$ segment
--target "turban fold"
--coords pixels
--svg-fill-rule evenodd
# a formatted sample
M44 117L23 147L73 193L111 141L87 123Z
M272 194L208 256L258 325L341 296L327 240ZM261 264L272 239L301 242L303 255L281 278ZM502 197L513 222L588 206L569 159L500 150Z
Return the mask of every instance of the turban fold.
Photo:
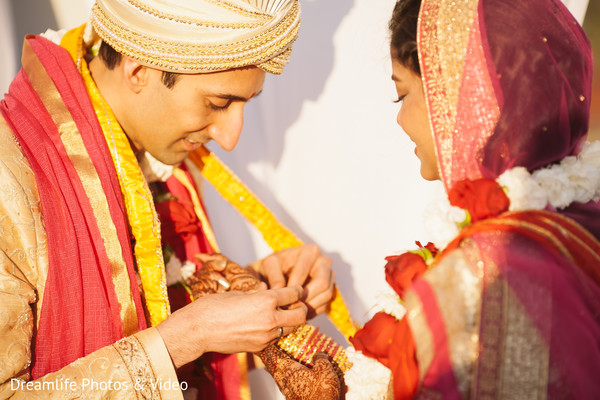
M158 69L181 73L196 73L220 71L251 65L255 65L268 72L280 74L290 58L292 42L296 39L300 23L300 8L298 0L97 0L92 10L92 26L100 38L120 53L135 59L141 63Z

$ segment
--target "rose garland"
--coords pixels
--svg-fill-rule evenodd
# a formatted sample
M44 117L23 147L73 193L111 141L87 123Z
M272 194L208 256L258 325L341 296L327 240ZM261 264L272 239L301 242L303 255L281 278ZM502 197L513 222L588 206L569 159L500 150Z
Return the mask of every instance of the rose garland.
M356 350L347 349L347 354L355 366L346 374L346 383L349 389L346 398L353 400L388 398L390 377L397 366L393 361L401 352L401 338L397 332L401 331L401 321L405 313L402 302L405 292L412 283L426 272L438 252L436 246L443 249L459 234L460 230L474 222L495 216L507 211L562 209L574 202L600 201L600 142L585 143L579 155L566 157L559 163L529 173L525 167L517 167L507 170L495 180L486 179L464 180L456 183L446 198L431 205L426 211L426 228L434 242L424 246L417 242L418 249L398 255L386 257L385 276L393 292L383 294L378 305L380 311L355 336L350 339ZM398 387L393 393L398 397Z

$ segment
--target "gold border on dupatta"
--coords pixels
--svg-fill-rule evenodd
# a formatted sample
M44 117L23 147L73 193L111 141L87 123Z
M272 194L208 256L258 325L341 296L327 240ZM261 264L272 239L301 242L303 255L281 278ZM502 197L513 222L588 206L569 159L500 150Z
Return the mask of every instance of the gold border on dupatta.
M447 255L424 275L423 279L428 285L433 294L443 322L448 349L449 362L455 375L458 388L464 398L468 398L469 387L471 379L472 367L478 356L479 310L482 282L478 272L464 255L462 251L456 251ZM408 291L406 299L407 314L416 345L421 383L436 356L435 334L427 322L426 311L421 299L414 292Z
M448 189L458 179L479 177L479 171L474 157L478 150L482 148L495 127L500 112L486 64L479 23L478 0L424 0L419 15L419 23L417 35L419 58L431 131L434 139L441 177ZM466 110L474 115L469 118L462 118L459 114L460 110ZM470 149L461 156L456 150L466 144Z
M129 276L126 264L123 258L121 245L118 239L116 228L113 222L106 197L96 170L89 156L77 127L69 111L61 98L60 94L38 58L33 55L33 51L29 48L32 55L24 64L24 68L28 75L31 82L58 129L62 141L67 154L73 164L89 200L99 229L110 265L113 284L120 307L120 313L124 337L138 331L138 320L135 304L132 296Z
M549 356L549 348L535 323L529 315L517 295L511 288L506 276L501 274L496 261L486 255L491 253L490 249L483 248L481 243L474 244L472 240L468 239L461 247L476 265L483 282L481 297L481 309L479 315L479 356L473 371L471 386L471 397L479 399L495 399L500 398L545 400L547 391ZM532 286L531 290L537 291L536 296L539 306L538 311L547 314L551 312L551 294L539 286ZM502 235L496 231L496 239L492 238L486 246L493 247L500 245Z
M417 37L419 58L423 79L426 102L430 113L429 122L434 139L438 137L445 139L451 139L453 134L465 59L472 26L479 0L424 0L419 13ZM451 165L452 149L452 140L443 140L441 149L436 148L440 162L440 168L446 165ZM447 29L452 26L456 28Z
M466 238L458 249L447 254L423 277L433 292L444 323L450 361L458 388L464 398L490 399L507 398L545 399L548 376L549 349L538 329L504 276L500 275L497 263L485 255L490 253L479 242ZM416 345L417 357L420 368L420 382L424 379L436 355L433 332L427 321L422 302L414 292L408 291L406 301L407 315ZM535 288L540 301L541 312L549 312L551 307L550 295L542 288ZM490 238L490 246L496 245L500 237L496 232L497 239Z

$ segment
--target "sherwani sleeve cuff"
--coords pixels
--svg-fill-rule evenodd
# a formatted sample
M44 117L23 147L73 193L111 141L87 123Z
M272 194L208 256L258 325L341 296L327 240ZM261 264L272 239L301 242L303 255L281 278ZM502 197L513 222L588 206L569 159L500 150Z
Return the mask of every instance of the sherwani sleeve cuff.
M183 395L175 370L165 345L156 328L149 328L104 347L66 366L58 371L46 375L34 381L25 381L14 378L0 386L0 398L12 397L14 399L45 399L50 397L63 398L106 399L142 399L183 400Z
M139 332L133 335L139 342L140 345L143 349L148 361L148 366L152 371L151 375L155 381L161 384L160 399L182 399L181 389L175 369L172 361L165 344L157 329L153 327ZM152 390L152 382L145 382L150 385ZM119 347L119 342L116 342L115 347Z

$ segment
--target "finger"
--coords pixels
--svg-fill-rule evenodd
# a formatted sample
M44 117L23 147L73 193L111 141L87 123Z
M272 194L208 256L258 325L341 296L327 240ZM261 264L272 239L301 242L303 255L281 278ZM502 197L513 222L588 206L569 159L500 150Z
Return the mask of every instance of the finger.
M327 353L323 352L315 352L315 353L312 358L312 362L314 366L318 361L323 360L327 362L325 363L330 363L329 355Z
M205 253L196 253L194 257L199 261L203 263L209 260L210 259L212 259L213 255Z
M206 253L197 253L194 257L200 261L201 262L206 262L217 259L225 259L227 258L223 255L219 253L210 254Z
M281 259L274 255L268 257L263 260L261 267L261 272L264 277L268 283L270 288L274 289L283 288L285 287L287 282L283 272L282 264L281 263Z
M272 341L273 340L276 342L281 338L290 333L292 328L286 327L287 328L281 327L277 327L272 330L273 337Z
M303 294L303 290L301 286L290 286L285 288L274 289L272 291L275 296L276 302L277 307L285 307L295 303L299 301Z
M331 290L320 294L309 301L305 301L309 311L308 312L307 318L311 319L318 315L328 311L330 305L333 298L334 291L332 286Z
M262 291L268 290L268 287L266 283L262 282L260 282L255 288L250 290L245 293L250 294Z
M332 269L328 266L326 270L315 271L315 274L305 286L305 296L304 301L310 303L315 307L319 305L319 302L326 302L330 300L333 295L334 281L335 274Z
M305 305L302 307L298 307L292 310L277 310L276 319L278 327L282 327L285 335L290 333L298 326L306 322L307 309Z
M266 283L262 282L261 282L253 289L248 291L248 293L251 293L262 292L266 290L269 290L269 288Z
M223 271L226 267L228 263L228 259L223 255L219 253L213 254L199 253L195 255L196 260L197 259L205 265L205 267L210 267L217 271Z
M298 255L295 263L294 264L288 279L288 285L304 285L316 264L320 258L320 250L316 245L310 244L298 248Z
M307 306L304 302L300 301L297 302L292 304L286 307L286 309L293 309L301 307L307 307Z
M311 309L322 311L321 309L328 306L333 300L333 297L335 293L334 286L335 285L331 285L327 290L321 291L315 295L314 292L309 292L311 296L306 296L305 302Z
M215 284L217 288L218 286L217 292L227 291L230 288L231 284L221 273L212 269L204 269L203 267L197 275L198 281L202 281L207 283L211 285Z

